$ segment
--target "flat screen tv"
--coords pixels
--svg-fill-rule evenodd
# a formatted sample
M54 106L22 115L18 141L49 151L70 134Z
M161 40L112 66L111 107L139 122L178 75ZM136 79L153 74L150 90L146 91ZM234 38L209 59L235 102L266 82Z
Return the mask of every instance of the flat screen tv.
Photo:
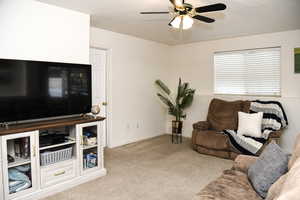
M91 106L91 65L73 64L48 62L32 61L18 60L0 59L0 123L7 122L14 122L38 119L76 115L90 112Z

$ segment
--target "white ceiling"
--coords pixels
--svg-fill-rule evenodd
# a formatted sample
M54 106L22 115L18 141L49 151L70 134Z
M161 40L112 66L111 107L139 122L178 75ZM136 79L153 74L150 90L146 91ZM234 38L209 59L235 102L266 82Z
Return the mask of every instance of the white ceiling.
M282 31L300 29L300 0L185 0L195 6L202 6L215 3L225 3L228 8L224 11L204 14L217 20L212 24L206 24L202 22L195 21L194 26L189 30L181 32L173 29L168 26L171 16L169 15L140 15L139 12L144 11L168 11L171 5L168 0L83 0L39 0L39 1L91 14L91 22L92 26L130 35L171 45L183 44L201 41L248 35Z

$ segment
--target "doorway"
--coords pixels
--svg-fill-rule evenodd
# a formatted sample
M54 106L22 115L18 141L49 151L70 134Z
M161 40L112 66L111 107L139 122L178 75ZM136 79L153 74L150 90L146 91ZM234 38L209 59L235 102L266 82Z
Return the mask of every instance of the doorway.
M92 105L99 105L100 107L100 111L99 116L108 118L107 117L107 65L108 61L107 63L108 54L107 50L96 48L90 48L90 63L92 66ZM107 120L104 120L102 124L103 124L102 129L104 137L103 140L103 146L106 147L108 143L107 138L108 140L107 133Z

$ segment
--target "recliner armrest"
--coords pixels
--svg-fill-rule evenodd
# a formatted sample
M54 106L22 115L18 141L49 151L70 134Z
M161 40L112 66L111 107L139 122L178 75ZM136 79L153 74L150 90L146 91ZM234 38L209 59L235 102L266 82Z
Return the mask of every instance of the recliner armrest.
M283 132L283 129L280 129L280 130L272 132L269 134L269 138L280 138Z
M210 124L206 121L200 121L193 124L194 131L195 130L204 130L202 131L206 130L209 130L210 126Z
M259 157L254 156L244 155L239 155L234 161L233 169L236 170L241 171L245 173L247 173L250 166L256 162L258 158Z

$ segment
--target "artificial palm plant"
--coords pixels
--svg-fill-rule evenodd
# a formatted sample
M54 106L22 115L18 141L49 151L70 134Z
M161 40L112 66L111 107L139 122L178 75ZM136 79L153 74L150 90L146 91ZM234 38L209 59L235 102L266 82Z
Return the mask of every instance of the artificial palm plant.
M160 90L161 91L157 93L157 95L164 104L167 105L169 114L175 117L177 121L173 121L172 126L173 124L173 131L172 131L174 134L174 129L177 134L179 133L181 134L182 125L182 121L181 120L186 118L186 113L185 115L184 110L190 106L192 104L194 96L195 90L190 88L189 87L189 83L182 83L181 79L179 79L179 84L177 90L177 94L173 95L168 87L160 80L156 80L155 83L159 88Z

